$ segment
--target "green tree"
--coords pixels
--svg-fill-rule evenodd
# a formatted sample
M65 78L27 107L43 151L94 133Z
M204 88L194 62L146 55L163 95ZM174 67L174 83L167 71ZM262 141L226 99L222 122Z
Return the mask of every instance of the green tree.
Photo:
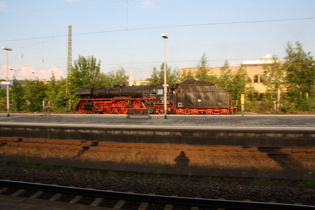
M160 68L160 71L157 70L155 66L153 69L153 72L151 76L150 84L153 85L157 85L164 84L164 64L163 62ZM179 79L179 71L176 69L172 70L171 67L166 66L166 68L167 84L171 84L178 83Z
M208 67L208 61L206 57L205 52L201 58L200 63L198 66L198 70L196 76L198 80L208 81L209 76L208 75L209 72Z
M109 85L128 85L128 82L129 76L128 76L123 68L120 69L116 71L113 71L109 73L107 78L109 81Z
M101 61L97 61L95 57L93 56L83 57L85 56L79 56L79 57L76 61L75 59L73 66L70 70L68 78L70 85L70 93L74 93L76 89L85 87L89 87L89 86L94 84L97 80L98 75L100 72L100 67Z
M181 75L180 78L180 82L182 82L186 80L194 80L195 79L191 71L187 71L189 72L187 73L186 69Z
M22 82L20 82L14 78L14 80L13 80L15 84L12 86L11 87L10 94L10 98L11 104L10 109L13 111L23 111L24 106L25 104L25 100L23 99L24 93L25 95L24 89L21 83Z
M5 111L6 109L6 90L3 88L6 87L1 85L0 94L0 111ZM3 81L5 80L0 80Z
M238 102L239 102L241 95L241 94L245 94L247 81L247 73L246 69L242 66L240 66L235 75L233 78L233 85L231 88L231 92L230 92L232 99Z
M52 73L52 75L50 79L51 80L47 82L46 87L46 100L50 102L50 106L52 111L57 112L63 112L68 111L70 110L69 105L69 95L68 98L66 93L67 89L66 84L66 79L64 79L56 80L54 73ZM62 95L63 95L63 97L59 97Z
M69 99L69 94L66 92L67 86L66 82L68 81L66 79L62 79L57 81L56 82L56 89L58 89L56 96L56 97L54 100L54 107L52 106L53 111L59 111L63 112L68 111L72 108L74 103L71 103L72 100L76 101L76 97L74 94L70 95L70 97ZM69 106L70 104L70 108Z
M24 90L25 92L24 97L23 97L26 102L26 111L33 112L42 111L42 101L47 97L46 94L46 86L43 81L35 80L25 80Z
M224 87L227 92L231 93L233 90L233 84L234 86L233 79L232 71L229 67L228 61L226 60L221 68L221 74L219 78L218 83L220 87Z
M107 74L100 72L97 77L95 84L95 87L106 86L110 86L111 84L111 80L109 74Z
M97 61L95 57L93 56L83 57L85 56L78 56L80 57L76 60L75 60L73 65L68 75L69 87L67 91L69 103L70 107L72 107L77 103L78 99L79 98L75 96L75 91L80 88L89 87L100 81L97 80L100 70L101 61Z
M216 77L211 75L211 71L209 69L208 64L208 60L205 53L204 53L200 60L200 63L198 65L198 70L196 76L197 79L199 80L206 81L214 83L217 83L217 79Z
M273 107L273 102L276 101L276 111L279 111L280 105L281 96L285 90L286 88L286 76L285 71L283 67L283 64L278 60L277 56L273 56L273 62L269 64L264 64L263 69L264 67L264 77L263 82L266 88L266 93L264 97L264 101L270 108Z
M163 84L164 79L160 79L159 73L157 69L156 68L155 66L153 69L153 71L151 75L150 84L152 85Z
M292 46L289 42L286 49L287 56L285 57L286 63L285 61L284 67L287 73L287 81L288 85L287 89L291 102L295 103L298 110L305 111L310 111L314 106L313 104L315 96L315 63L312 56L308 53L304 52L301 42L296 42L296 47L292 47Z

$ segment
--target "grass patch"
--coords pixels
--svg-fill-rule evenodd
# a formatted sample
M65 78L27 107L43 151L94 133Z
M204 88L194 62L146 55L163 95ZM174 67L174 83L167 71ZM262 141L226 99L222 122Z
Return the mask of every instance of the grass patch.
M17 162L13 163L14 168L15 167L24 168L31 169L35 169L39 167L35 164L27 160L24 161L20 162Z
M74 170L74 168L69 167L65 167L63 166L59 168L59 171L64 172L73 172Z
M220 181L220 178L216 177L205 177L204 176L203 181L207 183L212 184L220 183L221 179Z
M315 188L315 179L312 172L309 172L303 176L303 178L300 183L300 186L306 188Z
M120 174L118 172L112 171L107 171L106 174L106 176L112 177L116 177Z
M38 167L38 169L43 170L52 170L53 169L53 165L52 165L49 163L45 163L41 165Z
M0 160L0 166L7 166L8 165L8 161L4 160Z
M270 186L271 184L271 179L268 177L255 177L251 182L251 184L255 186L259 186L263 187Z

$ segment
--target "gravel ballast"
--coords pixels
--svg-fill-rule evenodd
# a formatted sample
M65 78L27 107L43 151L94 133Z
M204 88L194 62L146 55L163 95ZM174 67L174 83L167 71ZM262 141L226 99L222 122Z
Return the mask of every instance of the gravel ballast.
M229 200L247 200L267 202L272 201L283 203L300 203L308 205L315 205L315 188L305 188L297 186L290 187L282 185L267 184L267 186L254 186L251 181L240 181L234 180L224 181L209 177L205 179L190 177L182 177L178 176L174 178L167 178L158 175L150 178L143 175L126 175L122 176L115 172L108 172L98 171L94 172L80 171L44 170L20 168L9 166L0 166L0 179L5 179L22 181L33 182L90 188L119 191L142 193L146 194L151 193L165 195L173 195L189 197L198 197L216 199L221 198ZM262 183L264 180L260 180Z

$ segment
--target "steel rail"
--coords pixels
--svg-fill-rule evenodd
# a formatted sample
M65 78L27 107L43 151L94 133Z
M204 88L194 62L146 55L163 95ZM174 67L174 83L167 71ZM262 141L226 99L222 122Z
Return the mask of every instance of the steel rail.
M284 210L297 209L315 209L315 206L309 205L296 204L276 203L265 202L245 201L229 200L217 199L197 198L183 197L171 196L148 194L134 193L113 191L96 189L85 188L65 186L54 185L37 183L32 183L20 181L0 180L0 186L13 188L34 190L43 191L69 193L67 194L90 196L126 200L130 200L142 202L168 204L189 206L208 207L220 208L239 209L275 209L279 210L286 209Z

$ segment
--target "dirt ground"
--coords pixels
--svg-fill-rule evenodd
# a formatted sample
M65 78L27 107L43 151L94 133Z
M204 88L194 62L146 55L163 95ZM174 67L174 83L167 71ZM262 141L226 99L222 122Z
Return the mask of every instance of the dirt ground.
M248 153L232 152L222 152L190 150L190 147L177 145L169 145L168 148L152 148L153 144L146 147L139 145L134 145L130 147L119 147L103 149L96 147L86 147L76 148L70 147L67 149L63 148L45 147L15 147L3 144L0 148L0 159L13 160L32 160L38 163L49 163L59 165L71 165L75 164L79 167L87 167L111 170L142 171L174 173L181 173L192 174L197 173L215 175L225 174L239 176L266 173L276 176L295 177L299 178L304 174L315 171L315 160L312 158L306 158L302 156L293 156L285 155L279 156L262 153L255 153L248 155Z

